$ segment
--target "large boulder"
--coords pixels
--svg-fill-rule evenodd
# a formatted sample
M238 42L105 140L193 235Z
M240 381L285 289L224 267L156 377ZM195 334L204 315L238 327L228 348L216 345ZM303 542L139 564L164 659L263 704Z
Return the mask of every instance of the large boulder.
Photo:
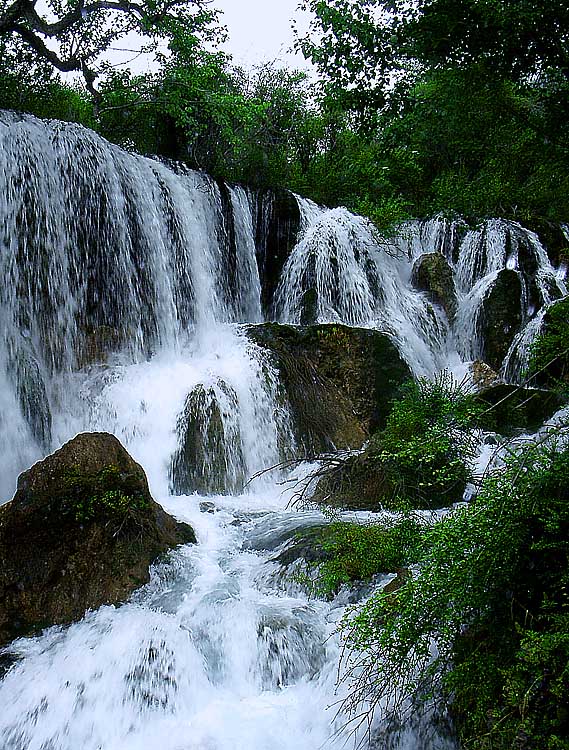
M393 399L402 383L411 378L410 370L387 335L373 330L353 328L335 324L326 324L304 327L296 327L271 323L247 327L249 337L258 345L270 351L290 406L297 439L309 454L339 449L359 448L372 431L384 426Z
M494 431L502 435L508 436L520 431L535 431L550 419L564 404L564 400L558 392L542 389L521 387L504 383L495 383L483 389L477 394L477 398L483 405L485 409L482 415L482 424L484 428Z
M427 293L431 301L444 309L449 320L453 320L457 310L457 298L452 269L444 256L440 253L423 254L414 265L412 275L412 282L416 288Z
M81 618L86 610L108 603L120 603L137 587L149 580L149 566L159 555L177 544L195 542L195 536L190 526L176 522L151 497L144 471L133 459L114 436L104 433L79 434L60 449L19 476L16 494L13 500L0 508L0 643L49 625L67 623Z
M505 269L499 272L495 282L484 300L480 320L481 334L483 342L483 360L498 372L501 367L502 363L522 323L521 295L522 291L520 276L515 270Z

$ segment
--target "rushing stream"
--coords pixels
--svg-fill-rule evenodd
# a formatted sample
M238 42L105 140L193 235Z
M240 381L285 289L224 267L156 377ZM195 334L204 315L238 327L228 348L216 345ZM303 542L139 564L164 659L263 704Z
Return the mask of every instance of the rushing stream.
M241 324L273 319L294 324L301 322L307 291L316 294L315 320L378 328L389 334L416 375L430 375L447 366L460 372L482 352L480 319L483 301L503 268L521 276L521 326L503 363L503 372L518 377L547 305L567 291L562 277L551 265L537 236L515 224L495 220L473 230L442 218L405 225L394 240L382 240L368 222L342 209L326 210L298 197L299 231L267 304L260 247L266 242L271 199L235 186L218 185L207 176L127 153L82 128L0 112L0 269L4 283L0 296L0 499L10 499L19 473L81 431L112 431L146 470L153 495L170 512L195 527L199 544L178 549L153 570L151 582L120 607L103 607L68 628L52 628L39 637L17 640L4 651L14 662L0 682L0 750L331 750L362 738L350 734L336 708L347 686L336 689L340 644L335 631L351 593L344 590L332 603L310 598L274 559L297 527L323 521L321 515L288 508L292 490L277 469L246 485L246 480L295 452L290 414L278 395L278 377L265 353L247 339ZM223 484L215 494L173 495L172 462L178 448L185 404L192 394L200 401L205 429L215 401L223 427ZM425 252L443 253L455 278L458 312L454 321L411 284L413 265ZM425 741L421 726L394 731L390 748L435 750L452 745L434 732ZM212 476L219 466L206 452L200 472Z

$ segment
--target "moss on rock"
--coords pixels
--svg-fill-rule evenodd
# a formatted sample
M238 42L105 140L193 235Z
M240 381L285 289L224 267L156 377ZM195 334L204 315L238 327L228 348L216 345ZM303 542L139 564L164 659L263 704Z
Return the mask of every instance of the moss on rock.
M480 323L482 337L484 344L483 359L493 368L499 372L503 361L522 323L521 294L521 283L520 276L513 270L505 269L500 271L494 284L484 300Z
M457 299L452 269L444 256L440 253L429 253L421 256L414 265L412 275L412 282L419 290L427 292L430 300L444 309L449 320L453 320L457 310Z
M178 436L178 448L173 457L170 468L170 481L171 491L176 494L190 494L196 491L202 494L237 494L243 490L246 472L239 427L235 421L228 418L228 413L224 410L230 405L234 411L237 405L237 394L226 382L219 380L216 388L198 384L188 395L183 411L178 420L177 428Z
M298 327L271 323L247 327L248 335L255 343L271 352L280 375L291 409L298 440L308 452L321 452L330 450L360 447L371 432L385 424L390 405L402 383L410 377L410 370L387 335L376 331L332 324Z
M49 625L67 623L80 618L87 609L122 601L137 587L149 580L149 566L156 557L177 544L196 541L190 526L176 522L151 497L144 471L131 457L115 437L105 433L87 433L79 435L19 477L17 491L12 501L0 508L0 643Z

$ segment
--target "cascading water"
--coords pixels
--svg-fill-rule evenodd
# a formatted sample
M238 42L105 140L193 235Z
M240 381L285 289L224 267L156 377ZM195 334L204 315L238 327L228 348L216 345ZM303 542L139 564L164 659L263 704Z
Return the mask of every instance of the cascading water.
M271 555L287 534L267 542L267 526L287 531L315 519L286 509L287 500L270 472L246 487L250 476L277 463L294 448L290 420L275 371L265 353L249 342L237 324L261 322L264 309L274 309L281 322L340 322L387 331L417 375L428 375L465 357L479 356L477 320L495 275L508 265L523 275L523 326L513 351L523 350L536 311L567 290L556 277L537 238L515 225L492 221L477 231L443 219L407 224L392 241L381 238L367 221L342 209L326 210L300 198L300 238L286 260L274 298L265 303L258 243L270 214L262 199L242 188L220 185L204 175L127 153L78 126L0 112L0 267L5 282L0 292L0 499L9 499L19 472L78 432L98 429L115 433L147 471L154 497L197 530L199 545L178 550L154 570L152 582L120 608L104 607L67 629L55 628L36 638L18 640L8 648L17 661L0 682L0 747L4 750L143 750L160 745L169 750L303 750L342 747L348 736L327 706L343 696L334 692L339 646L333 632L346 603L309 600L301 588L275 573ZM411 284L414 264L427 252L442 253L453 270L460 311L454 321ZM417 746L415 728L407 727L394 742L403 750ZM428 750L447 746L445 739L432 738ZM199 512L206 496L214 513Z
M402 355L418 375L429 375L444 367L447 355L446 346L447 323L439 311L431 306L423 295L409 286L410 272L407 258L402 256L394 245L378 236L369 221L354 215L342 208L325 211L299 198L303 219L302 236L287 261L276 296L277 318L286 323L301 323L307 304L314 307L314 322L340 322L352 325L378 328L388 333L399 347Z

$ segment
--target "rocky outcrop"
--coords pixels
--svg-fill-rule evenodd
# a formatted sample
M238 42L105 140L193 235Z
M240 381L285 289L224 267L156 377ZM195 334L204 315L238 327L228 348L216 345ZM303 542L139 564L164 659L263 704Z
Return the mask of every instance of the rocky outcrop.
M481 418L482 426L487 429L506 436L511 435L521 430L533 432L538 429L563 406L564 400L558 393L542 389L524 388L504 383L496 383L481 390L477 397L485 408Z
M291 411L297 439L308 453L317 453L337 449L359 448L372 431L384 426L391 402L403 382L411 378L410 370L387 335L376 331L329 324L305 327L296 327L274 324L247 327L248 336L257 344L270 352L277 368Z
M480 322L482 339L484 343L483 360L493 368L498 371L522 322L521 297L522 291L520 277L514 270L504 269L499 272L494 284L484 300Z
M261 303L266 318L271 318L274 296L280 280L283 267L290 253L297 241L301 220L298 202L292 193L284 189L262 191L256 196L255 238L257 261L262 293Z
M531 370L532 374L530 385L566 391L569 380L569 297L566 297L552 304L545 313L540 332L533 346L531 362Z
M11 353L8 370L15 387L16 392L24 418L35 441L45 451L49 450L52 434L52 416L46 387L38 361L33 352L31 346L24 342Z
M543 246L546 248L550 261L554 266L558 266L561 262L566 261L569 256L569 241L562 228L558 222L553 222L546 219L533 218L525 221L525 226L536 233Z
M86 367L97 364L106 364L110 355L119 350L123 342L121 334L119 330L109 326L102 325L95 327L87 327L84 333L84 337L78 349L76 366L80 368Z
M457 310L457 300L452 268L444 256L440 253L429 253L421 256L414 265L412 275L412 282L416 288L427 293L430 300L444 309L449 321L453 320Z
M175 494L190 494L197 491L201 494L237 494L242 491L245 480L245 465L242 449L240 429L235 420L231 420L231 414L236 412L237 395L229 385L219 380L215 388L198 384L187 397L183 411L177 422L178 448L173 457L170 469L170 489Z
M114 436L104 433L79 434L60 449L22 474L13 500L0 508L0 643L49 625L67 623L80 618L86 610L108 603L120 603L137 587L149 580L149 565L161 553L180 543L195 542L195 536L190 526L176 522L151 497L144 471L133 459Z

